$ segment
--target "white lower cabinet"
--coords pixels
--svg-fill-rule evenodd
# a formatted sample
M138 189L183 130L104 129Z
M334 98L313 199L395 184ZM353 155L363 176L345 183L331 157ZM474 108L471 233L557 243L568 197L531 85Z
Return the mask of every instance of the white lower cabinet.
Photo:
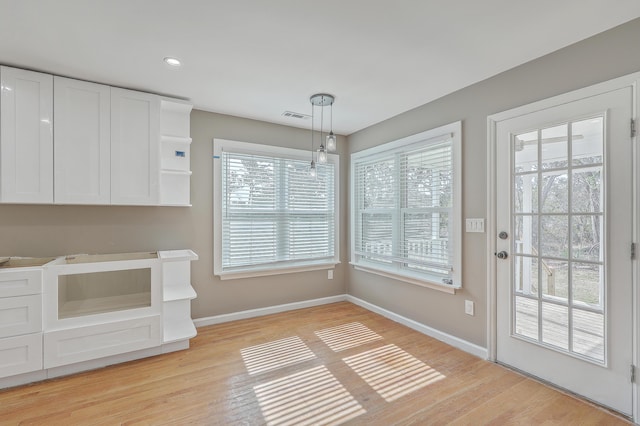
M190 282L191 262L199 257L191 250L173 250L169 251L98 255L78 255L41 259L8 258L0 259L0 389L6 387L120 362L189 348L189 339L196 335L196 329L191 318L191 300L197 296Z
M19 374L41 370L43 366L42 358L43 354L43 346L42 333L34 333L15 337L0 339L0 378L13 376Z
M148 317L98 325L61 330L44 333L44 368L51 368L95 359L148 348L161 345L161 322L160 315Z

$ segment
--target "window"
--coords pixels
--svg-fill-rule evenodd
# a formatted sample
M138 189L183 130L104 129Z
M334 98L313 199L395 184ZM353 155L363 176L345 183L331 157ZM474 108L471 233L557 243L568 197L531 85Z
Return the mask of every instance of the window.
M460 143L461 123L457 122L353 154L351 160L352 203L351 210L351 262L355 267L412 283L451 291L461 286L460 261L461 219L460 206L461 188L460 165Z
M326 164L317 164L317 177L309 176L310 151L214 139L214 273L224 279L274 274L278 273L330 268L338 262L338 155L330 155Z

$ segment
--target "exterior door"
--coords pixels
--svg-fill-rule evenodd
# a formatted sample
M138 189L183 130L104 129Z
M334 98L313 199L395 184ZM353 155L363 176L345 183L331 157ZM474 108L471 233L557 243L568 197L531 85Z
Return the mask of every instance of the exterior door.
M627 415L632 415L632 267L631 250L633 226L633 170L630 125L632 114L633 91L630 86L500 121L496 125L496 203L496 246L497 360Z

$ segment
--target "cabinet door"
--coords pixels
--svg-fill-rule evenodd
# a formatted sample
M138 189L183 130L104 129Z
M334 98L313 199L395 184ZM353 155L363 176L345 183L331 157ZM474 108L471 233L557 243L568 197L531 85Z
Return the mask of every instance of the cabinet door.
M111 88L111 204L148 205L158 204L159 198L159 131L160 101L158 96L144 93L115 88Z
M0 339L0 378L7 377L23 373L40 370L43 368L43 336L41 332L27 335L12 337L13 338Z
M52 130L53 108L53 79L51 75L2 66L0 70L0 77L2 90L0 96L0 201L8 203L53 203L53 137Z
M54 107L54 130L55 142L54 147L55 203L88 204L110 204L110 86L75 80L55 76L54 81L55 94Z

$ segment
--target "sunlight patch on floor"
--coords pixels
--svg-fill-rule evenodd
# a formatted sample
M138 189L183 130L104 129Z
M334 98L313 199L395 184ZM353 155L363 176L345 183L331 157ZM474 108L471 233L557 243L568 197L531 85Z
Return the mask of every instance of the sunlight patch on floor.
M363 344L382 339L382 337L360 323L356 322L316 331L315 333L321 340L335 352L358 346Z
M246 367L250 375L258 374L288 366L316 358L316 356L299 337L294 336L287 338L278 340L242 349L241 354Z
M368 351L342 359L350 367L383 398L389 403L401 397L445 378L445 376L395 345L387 345L380 348Z
M253 387L265 420L268 425L337 425L354 418L366 412L365 410L325 366L319 366Z

